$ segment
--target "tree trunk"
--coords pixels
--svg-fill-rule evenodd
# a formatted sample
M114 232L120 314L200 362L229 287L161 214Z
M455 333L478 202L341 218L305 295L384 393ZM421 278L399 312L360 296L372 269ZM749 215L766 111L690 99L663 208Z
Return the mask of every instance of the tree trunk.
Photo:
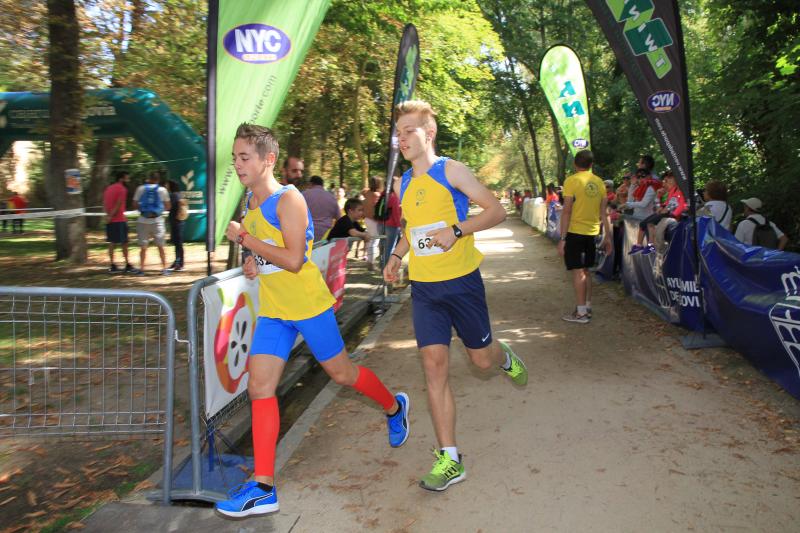
M91 173L87 187L86 202L88 206L101 205L104 188L110 184L110 164L113 156L114 142L112 138L98 139L95 149ZM124 86L125 73L123 64L126 54L132 50L135 42L134 37L140 30L144 20L146 6L144 0L133 0L131 12L130 29L126 51L123 51L123 43L125 39L125 11L121 10L119 24L118 47L114 52L114 60L110 87L116 87ZM103 218L91 216L86 219L87 228L95 230L99 228Z
M109 184L110 167L113 151L113 140L109 138L102 138L97 141L94 154L94 164L91 171L85 199L87 206L91 207L102 205L104 188ZM86 224L89 229L96 230L100 227L104 217L92 216L86 218Z
M537 173L543 190L545 190L545 182L541 162L537 136L528 106L525 94L517 82L515 67L513 61L510 57L507 61L507 65L511 74L512 85L517 95L529 135L531 139Z
M351 127L352 137L352 146L358 159L360 165L363 188L369 187L369 165L363 149L361 140L360 117L360 107L359 94L361 85L365 74L366 64L366 59L361 64L357 83L353 90L353 96L351 112L352 114L352 123Z
M539 195L539 190L537 186L535 177L533 173L528 155L524 145L524 142L520 142L519 145L525 168L528 181L532 188L534 196L535 197Z
M300 102L294 107L290 123L290 133L285 152L286 156L290 156L302 158L303 146L303 136L306 129L306 103Z
M51 82L49 139L51 149L49 171L46 180L48 200L55 209L74 209L83 207L82 194L66 194L65 170L78 167L78 148L81 132L81 117L83 94L79 79L79 38L80 32L74 0L48 0L49 58L49 70ZM76 264L84 264L87 258L84 216L67 218L56 218L56 260L67 259Z

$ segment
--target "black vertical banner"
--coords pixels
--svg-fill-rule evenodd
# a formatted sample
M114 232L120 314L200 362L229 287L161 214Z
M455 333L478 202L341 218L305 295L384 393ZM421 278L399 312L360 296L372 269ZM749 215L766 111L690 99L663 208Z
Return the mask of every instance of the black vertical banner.
M692 165L690 119L685 56L679 9L676 0L660 1L656 4L653 0L586 0L610 44L655 134L663 153L681 188L694 209L694 185Z
M387 191L391 193L392 178L397 165L399 154L399 147L396 134L396 118L394 109L397 104L411 99L414 91L419 70L419 43L418 36L415 26L409 23L405 26L400 44L395 75L393 98L390 128L390 142L388 160L386 185Z

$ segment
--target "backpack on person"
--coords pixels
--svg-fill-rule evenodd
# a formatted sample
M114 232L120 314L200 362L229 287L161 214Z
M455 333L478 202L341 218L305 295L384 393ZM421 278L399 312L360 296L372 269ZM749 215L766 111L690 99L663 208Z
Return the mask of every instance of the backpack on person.
M177 209L175 217L176 221L184 221L188 219L189 213L188 201L184 198L180 197L177 202Z
M764 247L765 248L778 249L779 239L774 229L771 225L768 219L764 217L764 224L759 224L757 220L749 216L747 220L751 221L755 226L753 233L752 245Z
M142 215L147 218L155 218L161 215L164 210L164 204L159 194L159 184L144 184L144 190L139 202L139 210Z
M374 219L376 220L385 221L389 219L391 214L391 209L388 204L388 197L386 192L383 192L376 202L374 210Z

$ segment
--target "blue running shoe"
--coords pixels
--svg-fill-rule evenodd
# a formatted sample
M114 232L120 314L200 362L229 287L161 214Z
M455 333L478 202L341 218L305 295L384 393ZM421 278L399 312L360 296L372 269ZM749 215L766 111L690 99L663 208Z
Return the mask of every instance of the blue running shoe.
M216 511L226 516L238 518L242 518L248 516L266 514L279 511L279 506L276 491L274 487L269 493L259 487L257 481L250 481L234 488L228 493L229 499L224 501L216 502L215 507Z
M408 419L408 413L410 405L410 399L406 393L400 392L395 397L399 407L398 412L392 416L387 416L388 436L391 447L400 447L405 443L409 435L410 427Z

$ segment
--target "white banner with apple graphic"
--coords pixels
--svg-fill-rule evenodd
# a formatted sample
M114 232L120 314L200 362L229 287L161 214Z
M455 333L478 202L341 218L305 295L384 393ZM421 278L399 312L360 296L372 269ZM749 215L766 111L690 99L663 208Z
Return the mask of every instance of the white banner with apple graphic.
M212 417L247 389L248 359L259 309L258 280L248 280L241 275L211 284L201 290L204 306L204 351L205 413L208 418ZM334 307L338 310L343 298L347 250L347 239L330 242L312 250L312 261L319 267L323 277L337 300ZM299 336L296 345L303 341Z

